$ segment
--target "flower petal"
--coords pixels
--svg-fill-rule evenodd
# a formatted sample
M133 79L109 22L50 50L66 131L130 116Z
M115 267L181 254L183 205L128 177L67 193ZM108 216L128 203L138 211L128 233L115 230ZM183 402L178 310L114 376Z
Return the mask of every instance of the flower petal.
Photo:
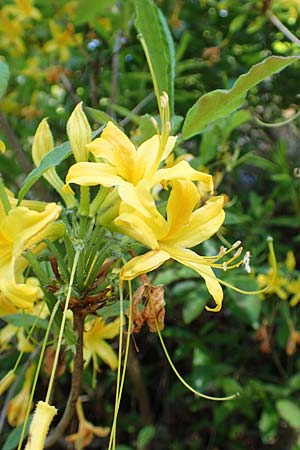
M204 278L207 288L216 303L216 308L205 307L210 311L220 311L222 306L223 296L223 292L222 288L215 275L211 267L209 267L205 258L198 255L194 252L190 250L167 246L163 246L163 249L169 253L170 257L182 264L194 270L198 273Z
M108 365L110 366L112 370L116 370L118 366L118 359L116 354L110 345L102 339L99 339L97 343L96 352L101 359Z
M100 157L105 159L118 169L118 174L128 181L131 181L131 177L135 166L136 156L136 151L135 147L123 132L112 122L108 122L107 125L101 135L101 137L96 139L86 147L97 157Z
M124 181L122 178L118 176L118 172L116 168L105 163L81 162L82 163L77 163L71 166L67 174L66 179L66 184L74 183L83 186L90 186L101 185L107 187L115 186Z
M173 245L183 247L192 247L210 238L214 234L215 234L222 224L226 215L223 210L223 199L222 195L217 197L214 197L207 201L205 205L194 211L188 224L180 229L168 238L165 239L168 245Z
M205 191L212 193L214 189L212 176L203 172L198 171L192 168L187 161L181 161L170 168L162 169L158 170L154 176L152 184L156 184L166 180L180 179L198 181L201 183Z
M200 200L200 196L199 192L197 188L192 182L185 180L174 180L172 184L172 190L168 201L167 208L167 217L170 228L168 234L168 239L177 232L185 225L189 222L190 218L195 207ZM179 205L185 205L182 209Z
M165 251L158 250L154 250L142 255L136 257L132 259L123 266L120 272L120 278L123 280L130 280L142 274L147 273L157 268L170 258L170 254Z

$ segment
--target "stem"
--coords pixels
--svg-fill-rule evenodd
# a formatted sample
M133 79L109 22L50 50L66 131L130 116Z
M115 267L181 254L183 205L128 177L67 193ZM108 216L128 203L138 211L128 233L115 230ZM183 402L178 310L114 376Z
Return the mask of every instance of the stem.
M77 332L78 336L76 344L76 349L74 361L74 370L72 376L72 381L71 388L65 410L63 415L59 423L46 440L45 448L48 448L52 446L60 439L73 416L75 409L76 403L80 394L81 383L82 381L83 357L83 342L84 322L84 318L81 314L80 308L74 308L74 328Z
M80 206L79 211L80 215L84 216L88 216L89 214L89 187L87 186L80 186Z
M300 41L284 24L279 20L277 16L276 17L270 9L266 9L266 14L270 21L292 42L298 46L300 46Z
M0 200L2 204L6 215L7 215L11 208L11 206L7 195L3 181L1 175L0 177Z
M119 70L120 56L120 52L122 41L122 32L118 31L115 42L112 59L112 76L111 85L110 106L108 112L113 118L115 116L114 115L112 107L113 104L117 103L117 90L118 84Z
M54 379L56 372L60 350L62 342L63 334L67 316L67 312L71 295L74 278L79 257L81 251L77 251L75 254L73 265L71 273L69 285L65 304L59 334L56 352L55 355L52 370L45 401L46 403L50 403L50 398L54 382Z
M49 335L52 325L55 316L60 302L57 302L54 307L51 314L45 335L38 363L36 370L34 379L27 408L25 418L22 429L21 435L19 441L18 448L17 450L21 449L24 438L25 432L27 425L30 411L38 379L39 374L41 369L41 365L43 360L46 347L48 340Z
M145 54L148 66L150 71L154 89L155 94L157 102L160 115L162 118L162 110L160 98L161 93L159 91L158 83L156 78L155 73L151 59L146 43L142 34L139 34L138 37L139 38Z

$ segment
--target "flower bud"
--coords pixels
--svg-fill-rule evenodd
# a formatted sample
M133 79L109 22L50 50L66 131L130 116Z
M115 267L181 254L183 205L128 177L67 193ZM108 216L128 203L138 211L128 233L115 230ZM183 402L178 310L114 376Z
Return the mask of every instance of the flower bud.
M70 117L67 123L67 132L68 136L76 162L83 162L88 161L88 150L85 145L90 142L92 137L91 133L91 129L85 114L82 109L82 102L80 102L75 108Z

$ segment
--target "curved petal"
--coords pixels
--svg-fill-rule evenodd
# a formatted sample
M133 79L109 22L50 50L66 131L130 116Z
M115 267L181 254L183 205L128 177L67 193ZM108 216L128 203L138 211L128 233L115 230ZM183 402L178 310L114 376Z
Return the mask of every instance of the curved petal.
M99 357L108 365L110 366L112 370L116 370L118 366L118 359L116 354L110 345L102 339L100 339L97 343L96 352Z
M154 232L153 232L152 228L147 225L137 214L131 213L125 213L119 215L114 221L114 223L117 227L118 231L125 235L129 236L135 240L143 244L147 247L153 249L158 248L158 242Z
M152 180L158 168L159 164L167 158L172 151L174 147L177 138L173 136L169 137L161 155L158 154L160 147L160 135L154 135L149 139L139 146L137 150L137 157L135 179L136 177L136 183L143 178L149 181L151 185L156 184Z
M109 323L104 323L102 327L101 336L104 339L112 339L118 335L119 335L120 327L120 318L118 318L113 321Z
M97 157L100 157L105 159L118 169L118 173L126 180L131 181L132 171L135 166L136 156L136 151L135 147L124 133L112 122L108 122L107 125L101 135L101 137L96 139L86 147Z
M114 167L108 164L104 163L82 162L81 163L77 163L71 166L67 174L66 179L66 184L74 183L83 186L90 186L101 185L107 187L115 186L123 182L122 178L118 176L118 170Z
M169 238L164 239L168 245L174 245L182 247L193 247L210 238L214 234L215 234L222 224L225 218L225 214L222 208L223 206L223 196L218 196L211 199L203 206L194 211L188 224L180 229Z
M170 257L182 264L196 271L199 275L203 277L205 281L207 289L214 299L216 306L215 308L206 307L206 309L216 312L220 310L222 306L223 296L223 292L222 288L215 275L211 267L207 263L204 257L199 256L194 252L190 250L177 248L176 247L164 246L163 249L169 252Z
M172 184L172 190L168 201L167 208L167 219L169 224L168 239L172 237L172 235L179 231L182 227L188 223L192 214L193 210L200 200L200 196L199 192L197 188L192 182L185 180L174 180Z
M170 168L162 169L158 170L155 174L152 181L152 185L159 183L163 181L167 181L175 179L182 179L186 180L199 181L202 185L205 191L212 193L214 189L212 176L203 172L198 171L192 168L187 161L181 161Z
M138 256L132 259L123 266L120 272L120 278L123 280L130 280L142 274L147 273L157 268L170 258L169 254L165 251L158 250L155 250L148 252L144 255Z

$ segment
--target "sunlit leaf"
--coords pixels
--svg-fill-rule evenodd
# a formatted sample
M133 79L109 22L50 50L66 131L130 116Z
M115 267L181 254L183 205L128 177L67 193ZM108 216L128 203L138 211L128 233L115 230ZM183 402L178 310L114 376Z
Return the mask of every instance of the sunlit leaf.
M244 102L248 91L264 79L281 70L294 62L299 60L298 56L285 57L271 56L260 63L255 65L245 74L239 77L231 89L227 90L216 90L202 96L198 100L189 110L187 114L186 119L183 125L183 138L187 139L202 132L209 124L221 117L226 116L240 107Z

